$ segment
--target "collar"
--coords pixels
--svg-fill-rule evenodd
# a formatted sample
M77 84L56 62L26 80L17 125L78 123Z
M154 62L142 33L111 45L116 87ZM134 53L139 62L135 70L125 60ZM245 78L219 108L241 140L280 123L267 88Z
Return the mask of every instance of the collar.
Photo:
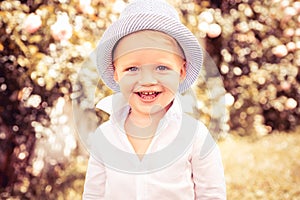
M113 124L116 125L123 130L124 128L124 124L130 110L130 107L127 101L122 94L122 93L119 92L112 95L106 97L102 99L96 104L96 108L97 108L109 114ZM164 125L165 124L173 120L181 120L183 112L184 112L183 109L185 109L187 104L188 104L185 100L181 94L177 93L174 98L172 106L171 106L162 119L160 123L159 127L163 127Z

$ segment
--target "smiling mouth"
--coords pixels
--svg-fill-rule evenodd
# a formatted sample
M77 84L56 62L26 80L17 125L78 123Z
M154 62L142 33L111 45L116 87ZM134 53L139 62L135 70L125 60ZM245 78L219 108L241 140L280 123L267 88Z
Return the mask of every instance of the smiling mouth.
M136 94L140 96L142 99L147 100L151 100L156 98L161 92L149 91L144 91L140 92L136 92Z

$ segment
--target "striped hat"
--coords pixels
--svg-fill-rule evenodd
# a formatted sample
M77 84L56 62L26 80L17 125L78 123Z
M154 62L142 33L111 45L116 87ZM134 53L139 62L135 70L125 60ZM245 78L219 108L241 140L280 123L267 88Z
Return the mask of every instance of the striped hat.
M120 91L119 85L114 80L113 53L114 48L118 41L125 36L138 31L145 30L153 30L162 32L167 34L175 39L181 47L184 53L186 61L186 78L179 86L179 93L185 92L195 81L197 79L203 63L203 53L198 41L189 29L181 23L177 12L173 7L163 0L135 0L127 6L121 14L118 20L113 23L104 33L97 47L97 67L102 79L107 86L116 92Z

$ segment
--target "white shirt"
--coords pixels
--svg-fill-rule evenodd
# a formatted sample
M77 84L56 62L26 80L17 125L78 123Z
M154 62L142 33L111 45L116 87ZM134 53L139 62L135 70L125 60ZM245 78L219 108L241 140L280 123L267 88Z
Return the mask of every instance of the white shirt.
M83 196L83 200L121 200L209 200L222 200L226 199L226 189L223 166L219 149L206 128L202 123L181 112L179 102L175 100L173 104L160 122L156 135L152 141L146 153L145 158L146 165L141 165L141 171L139 169L141 161L136 157L126 155L135 155L134 150L127 138L124 129L124 122L128 114L129 110L128 106L123 107L116 112L112 112L110 119L99 127L91 137L91 155L88 164ZM172 150L169 157L164 150L172 146L177 145L178 149ZM151 158L147 161L147 155L151 153L156 156L156 160ZM184 121L189 123L186 127L180 123ZM179 133L184 137L177 140ZM105 140L109 143L100 142ZM116 153L119 149L121 154ZM109 147L105 148L107 143Z

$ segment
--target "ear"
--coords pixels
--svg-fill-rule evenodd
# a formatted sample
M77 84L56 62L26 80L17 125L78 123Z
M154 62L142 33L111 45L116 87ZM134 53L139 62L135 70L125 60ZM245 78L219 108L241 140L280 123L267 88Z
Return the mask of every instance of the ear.
M119 80L119 79L117 71L115 70L115 66L114 69L114 77L113 77L116 83L117 82L118 84Z
M185 60L182 64L180 71L180 82L183 82L185 80L186 76L186 62Z

